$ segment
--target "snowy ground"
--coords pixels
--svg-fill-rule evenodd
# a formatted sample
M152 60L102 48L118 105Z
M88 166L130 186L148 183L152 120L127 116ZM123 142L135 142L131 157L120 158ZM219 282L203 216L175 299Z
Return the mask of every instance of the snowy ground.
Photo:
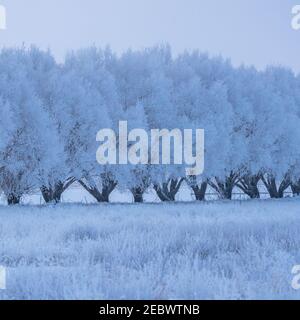
M292 277L291 270L293 266L300 263L300 199L222 202L132 205L133 204L89 205L81 205L64 204L57 206L23 206L12 208L0 206L0 265L7 267L7 290L0 290L0 299L288 299L300 299L300 292L291 288Z

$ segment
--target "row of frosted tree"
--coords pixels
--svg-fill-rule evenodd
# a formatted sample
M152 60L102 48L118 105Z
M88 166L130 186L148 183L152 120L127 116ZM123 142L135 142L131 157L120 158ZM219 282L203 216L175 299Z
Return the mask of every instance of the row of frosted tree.
M233 190L236 186L251 198L260 198L259 183L263 183L271 198L281 198L289 187L296 196L300 194L300 77L284 67L269 67L261 72L252 67L234 68L229 61L197 52L185 53L174 58L169 47L165 46L136 51L129 51L119 56L108 49L102 50L93 47L68 54L62 64L57 63L51 53L34 48L3 49L0 53L0 191L6 197L8 204L17 204L24 195L40 189L45 202L59 202L64 191L76 181L99 202L108 202L111 193L117 188L129 190L136 202L142 202L145 191L152 186L162 201L174 201L183 181L189 185L197 200L204 200L208 186L215 190L221 198L231 199ZM117 133L119 120L127 120L130 128L205 129L205 171L200 177L185 177L185 165L99 165L96 161L96 151L100 144L96 142L96 133L103 128L113 128Z

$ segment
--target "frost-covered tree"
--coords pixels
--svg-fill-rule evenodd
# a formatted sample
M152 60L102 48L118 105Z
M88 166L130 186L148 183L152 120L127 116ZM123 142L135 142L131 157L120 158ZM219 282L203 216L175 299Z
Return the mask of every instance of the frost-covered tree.
M300 196L300 143L299 145L300 133L299 127L300 119L300 75L293 77L290 72L286 72L287 76L284 78L288 79L285 86L288 92L289 110L290 115L291 113L291 130L289 130L290 134L290 142L289 158L292 163L290 169L289 174L291 181L291 189L294 196Z
M148 133L150 132L148 124L148 120L145 114L145 108L141 102L137 102L136 106L131 106L122 112L122 119L127 121L127 129L128 133L127 142L127 150L128 164L121 166L118 175L118 179L120 187L128 190L132 193L133 199L135 203L140 203L144 202L144 194L151 185L151 171L149 146ZM139 136L141 129L144 131L143 136ZM145 143L143 140L145 137ZM133 163L129 162L133 160Z
M256 117L260 115L255 111L262 106L265 101L261 95L263 84L257 71L253 68L246 68L242 67L233 71L229 74L227 79L228 91L228 99L233 108L234 114L234 125L235 145L234 147L235 157L238 157L238 169L239 174L235 185L251 198L259 198L260 196L258 185L260 178L260 173L262 166L260 156L260 151L257 147L257 141L261 132L261 128L257 128Z
M40 161L39 154L39 141L42 134L43 128L39 119L40 114L39 112L41 103L35 93L33 84L29 75L28 68L28 55L26 51L22 49L6 49L1 51L0 58L0 83L1 119L7 121L3 126L5 141L2 140L0 164L1 162L0 182L1 188L5 195L9 204L17 204L25 193L32 191L35 186L34 176Z
M136 129L144 129L149 135L151 126L149 122L150 118L154 111L149 103L152 97L153 87L152 77L153 73L151 60L152 52L135 52L129 51L122 55L120 59L114 61L114 65L110 64L110 69L114 75L117 87L118 96L121 112L119 116L119 120L126 120L128 125L128 130ZM122 166L118 178L121 187L127 188L132 194L134 202L143 202L143 194L151 186L151 178L150 153L146 155L147 163L138 163L134 165L130 164ZM134 141L128 141L127 148L132 148L137 143ZM157 54L156 50L153 51Z
M12 141L11 137L15 132L15 128L12 111L8 102L1 93L0 104L0 191L4 191L8 201L10 205L11 204L19 202L20 196L18 192L10 192L9 187L9 182L7 181L8 175L8 158L9 150L12 146ZM15 188L12 188L12 191L18 187L16 185ZM18 193L18 195L15 194Z
M172 64L171 53L169 47L156 47L138 52L128 51L115 64L113 71L117 84L120 103L124 112L132 115L128 122L138 128L143 127L150 135L150 129L174 129L178 124L176 110L172 105L171 101L172 87L172 79L167 75L168 71ZM173 166L153 164L150 166L139 167L127 170L132 176L127 178L127 185L133 194L136 201L141 201L142 194L148 187L151 180L159 198L163 201L174 201L177 193L183 180L182 177L182 166ZM132 112L137 108L141 110L136 113Z
M176 134L176 130L186 128L186 122L180 120L178 112L178 104L175 97L176 87L176 82L173 77L176 73L174 62L171 58L171 54L169 46L164 48L157 48L150 52L149 62L151 73L149 80L151 87L151 95L146 99L145 104L147 106L146 113L148 114L149 124L152 128L163 130L167 130L160 139L157 139L156 144L162 145L165 139L165 143L170 145L170 164L165 164L162 162L163 154L159 153L158 165L154 165L151 172L154 189L161 201L175 201L176 196L185 178L186 173L184 164L178 164L175 158L175 150L178 138L184 139Z
M242 150L236 151L235 149L240 143L239 137L235 129L235 121L233 107L229 99L228 79L234 71L229 62L219 58L210 58L206 55L195 52L191 54L185 54L182 58L185 62L193 71L198 79L198 87L194 91L197 103L190 103L195 110L190 112L190 121L194 121L197 127L205 129L205 168L204 173L201 177L189 179L191 186L195 193L196 199L203 200L207 185L207 183L218 193L221 198L231 199L233 189L239 178ZM200 185L194 182L200 179ZM183 112L186 107L184 105Z
M66 77L70 77L70 102L75 99L69 106L70 117L69 118L70 123L69 130L66 136L69 145L68 149L70 153L71 166L75 176L83 187L99 202L108 202L110 194L117 187L117 166L111 165L99 165L96 160L97 143L96 138L97 133L100 129L109 128L117 130L117 121L116 117L120 114L116 88L114 79L106 67L106 58L105 53L95 48L91 48L70 54L66 59L64 71ZM76 81L75 89L71 82Z
M37 119L39 127L42 129L42 134L37 145L39 152L39 163L35 174L35 178L41 191L43 198L46 203L56 203L60 202L62 194L75 180L67 163L67 159L65 149L66 145L62 138L62 128L64 123L66 123L67 114L63 112L67 110L59 110L63 96L59 96L61 79L63 79L61 71L50 52L44 52L33 47L28 52L28 65L27 65L29 76L34 87L35 95L40 99L40 108L36 111L39 115Z
M284 191L290 186L291 180L291 170L295 163L295 147L297 143L295 132L298 132L298 120L293 110L297 109L293 96L293 87L294 77L293 73L285 69L277 67L269 67L263 75L264 86L263 89L263 94L265 97L265 102L262 109L256 108L256 110L261 116L256 118L259 127L263 128L257 141L262 159L263 168L261 178L267 190L272 198L280 198L284 196Z

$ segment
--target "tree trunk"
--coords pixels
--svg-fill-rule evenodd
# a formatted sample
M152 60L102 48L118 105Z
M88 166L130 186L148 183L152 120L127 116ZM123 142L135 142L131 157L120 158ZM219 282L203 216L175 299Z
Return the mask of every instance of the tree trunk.
M198 185L192 185L191 187L193 191L197 201L205 201L205 196L208 184L207 182L202 182L200 186Z
M240 179L236 185L239 188L252 199L256 199L260 198L260 195L258 187L258 183L260 179L260 175L253 175L247 174Z
M111 177L107 174L103 174L102 177L102 190L99 190L99 189L95 184L91 185L87 182L82 179L78 181L83 187L83 188L91 194L99 203L104 202L108 203L109 201L109 197L112 192L116 187L118 183L117 181L116 181Z
M9 170L8 170L3 167L1 169L1 184L0 188L3 192L6 197L7 203L9 205L15 205L20 203L22 195L27 193L31 188L31 187L26 180L27 179L24 180L25 173L21 170L18 171L13 173Z
M174 201L175 201L175 197L179 190L181 185L184 180L184 178L180 178L182 179L170 179L166 182L161 184L156 184L154 185L154 189L156 192L161 201L165 202Z
M142 170L139 168L132 170L131 173L135 175L136 179L135 185L129 188L133 196L135 204L136 203L143 203L144 201L143 196L146 191L151 185L151 179L149 175L149 171Z
M261 178L271 198L279 199L284 197L284 191L290 186L291 182L289 176L287 175L284 177L279 186L280 187L277 187L276 182L276 178L271 174L267 174L265 175L261 175Z
M142 203L144 202L143 195L145 191L146 190L144 190L140 187L133 187L135 188L131 188L131 192L133 195L135 204L136 203Z
M7 196L7 201L8 205L15 205L20 203L20 201L21 197L15 194L11 193Z
M205 201L205 196L208 184L208 182L206 181L201 182L200 186L195 176L191 176L187 178L187 182L189 186L190 186L194 193L195 197L197 201Z
M209 180L209 185L218 193L220 198L222 199L226 199L231 200L232 198L232 193L234 188L237 183L239 178L239 174L238 172L234 172L232 171L229 176L228 176L224 178L226 179L222 180L217 177L215 177L215 181L211 180Z
M48 203L59 203L61 200L61 196L63 192L63 184L61 183L57 183L53 188L51 187L42 186L41 188L41 192L45 202Z
M300 179L297 181L293 181L291 184L291 188L294 196L300 196Z
M41 188L41 192L45 202L48 203L54 203L56 204L60 202L61 200L62 193L72 184L75 182L75 178L68 178L64 183L61 181L57 182L54 186L48 185L50 186L42 186Z

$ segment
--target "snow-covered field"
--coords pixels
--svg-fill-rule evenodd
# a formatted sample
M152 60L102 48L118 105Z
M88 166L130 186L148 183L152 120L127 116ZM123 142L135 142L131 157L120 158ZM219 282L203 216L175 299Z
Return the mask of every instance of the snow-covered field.
M291 287L292 276L291 271L294 265L300 264L300 199L285 199L277 201L273 200L166 204L150 204L136 205L128 204L92 205L81 205L64 204L56 206L40 206L0 207L0 265L7 267L7 290L0 290L0 299L288 299L300 299L300 292Z

